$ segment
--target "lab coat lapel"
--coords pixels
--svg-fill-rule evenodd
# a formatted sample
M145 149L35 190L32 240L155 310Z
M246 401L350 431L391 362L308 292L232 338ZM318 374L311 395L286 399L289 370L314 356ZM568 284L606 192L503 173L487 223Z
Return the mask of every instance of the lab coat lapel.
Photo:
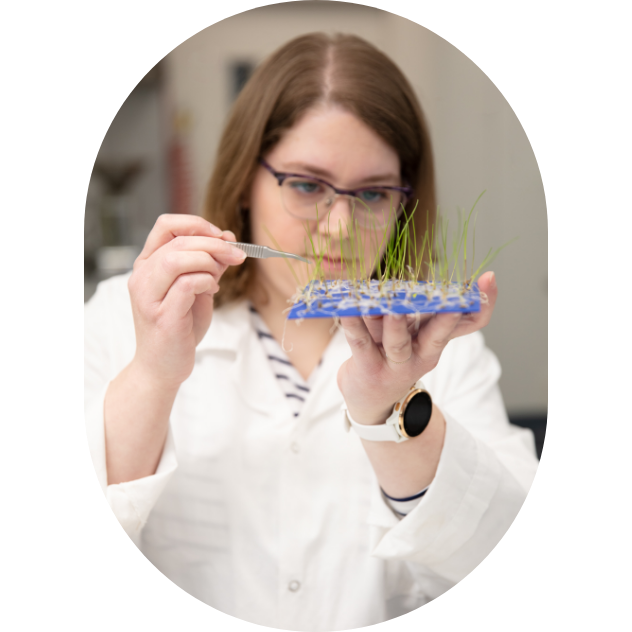
M288 404L271 370L263 349L251 324L247 301L243 300L224 306L215 312L211 326L205 337L198 346L198 353L210 352L229 352L234 354L234 360L229 371L230 378L238 385L238 392L248 406L269 415L278 415L279 411L289 412ZM338 328L324 353L323 358L309 396L306 401L300 418L316 419L329 414L341 406L343 399L337 385L337 372L343 362L351 356L351 351L342 331Z
M289 408L272 372L264 351L251 324L247 301L241 301L221 307L214 313L211 327L197 349L198 353L211 352L225 352L234 354L234 359L228 372L229 378L236 384L241 400L251 408L271 416L275 415L289 413Z
M242 398L251 408L275 417L289 417L292 413L271 369L269 361L253 327L248 323L234 362L230 370L230 377L237 385Z
M307 417L315 420L320 417L329 415L333 411L340 408L343 398L337 385L337 373L343 362L351 356L351 351L342 331L338 329L332 338L323 356L322 363L318 370L312 389L300 417Z

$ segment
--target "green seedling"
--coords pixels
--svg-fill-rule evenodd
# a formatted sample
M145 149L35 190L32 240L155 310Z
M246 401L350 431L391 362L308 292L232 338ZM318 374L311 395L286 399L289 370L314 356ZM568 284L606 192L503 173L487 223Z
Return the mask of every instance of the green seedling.
M326 297L331 298L331 290L343 288L350 300L356 302L358 308L367 302L392 304L397 292L404 290L412 299L421 293L430 298L439 295L445 299L456 288L461 297L469 290L479 275L512 240L495 250L491 248L480 264L475 267L476 243L476 224L478 216L478 203L485 192L483 190L467 214L458 210L454 229L450 232L450 222L438 208L434 221L430 221L430 212L426 209L426 230L422 236L417 235L414 218L418 211L418 202L410 212L403 207L396 209L391 202L386 225L379 226L370 208L361 200L356 200L348 224L339 220L336 230L331 230L329 214L325 238L318 232L315 240L308 222L305 223L305 251L311 250L314 264L307 267L307 284L299 285L293 270L299 289L291 302L295 304L302 301L309 306L314 299L316 290L324 291ZM328 278L323 266L324 256L331 258L334 251L333 241L337 238L336 256L340 257L342 269L337 279ZM361 227L355 211L357 205L363 205L366 212L365 224ZM367 244L375 252L369 256ZM317 226L319 220L317 207Z

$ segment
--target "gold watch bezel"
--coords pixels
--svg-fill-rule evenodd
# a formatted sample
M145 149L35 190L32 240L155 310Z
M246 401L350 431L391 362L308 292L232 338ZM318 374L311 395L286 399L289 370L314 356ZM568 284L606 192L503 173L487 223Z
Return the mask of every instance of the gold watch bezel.
M408 439L414 439L405 431L404 424L404 413L407 407L409 402L416 394L425 392L429 395L431 404L432 406L432 398L430 394L427 390L423 389L415 389L410 391L404 399L399 403L398 418L398 427L400 434Z

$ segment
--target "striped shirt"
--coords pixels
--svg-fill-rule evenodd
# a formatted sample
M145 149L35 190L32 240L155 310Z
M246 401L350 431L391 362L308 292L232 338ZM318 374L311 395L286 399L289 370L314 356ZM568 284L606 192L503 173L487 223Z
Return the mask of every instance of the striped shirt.
M250 305L251 322L261 343L272 370L282 391L287 399L294 417L298 417L322 362L314 369L306 381L291 362L279 343L273 336L254 306ZM395 498L388 495L382 490L383 497L397 516L404 517L417 506L429 487L416 494L405 498Z

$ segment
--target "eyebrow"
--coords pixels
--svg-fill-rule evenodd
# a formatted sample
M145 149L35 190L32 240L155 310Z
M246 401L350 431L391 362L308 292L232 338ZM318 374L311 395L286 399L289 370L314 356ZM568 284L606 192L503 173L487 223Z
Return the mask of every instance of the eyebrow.
M298 162L290 162L283 165L289 170L297 169L296 173L308 175L313 175L325 179L331 179L335 177L332 173L317 166L306 163ZM368 184L384 183L387 181L396 182L398 187L401 177L391 172L390 173L378 174L363 179L359 181L359 185Z

